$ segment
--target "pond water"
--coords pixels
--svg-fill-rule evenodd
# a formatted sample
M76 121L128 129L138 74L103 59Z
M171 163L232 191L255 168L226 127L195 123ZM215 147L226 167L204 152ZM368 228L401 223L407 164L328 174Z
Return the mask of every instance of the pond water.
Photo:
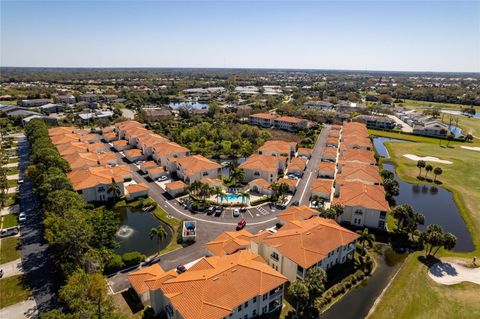
M457 110L452 110L444 109L440 111L443 113L444 113L456 115L464 115L461 111ZM472 117L476 118L480 118L480 113L478 112Z
M319 316L320 318L335 319L350 319L365 318L373 304L396 271L398 270L406 256L405 254L401 255L394 252L386 245L383 246L383 255L378 255L376 259L377 263L377 267L368 280L355 288L351 291L324 313Z
M425 214L425 225L434 224L440 224L444 230L453 233L457 238L457 242L454 251L461 252L473 251L474 247L470 234L456 206L451 193L445 189L434 185L426 184L413 184L402 181L395 176L395 178L399 184L400 189L399 196L395 197L396 204L409 204L417 211ZM383 167L395 173L395 166L392 164L384 164ZM419 229L424 230L426 226L420 226Z
M396 139L383 137L376 137L374 138L373 139L373 143L376 150L379 155L379 156L383 157L388 158L390 157L388 151L385 146L384 143L387 142L405 142L405 140Z
M206 109L208 108L208 104L204 103L194 102L171 102L173 103L169 103L168 106L174 109L178 109L182 107L197 109Z
M165 248L169 243L172 237L172 232L169 226L156 218L149 212L137 211L129 207L123 207L116 209L119 213L121 222L120 228L117 234L117 240L120 244L120 247L115 250L116 253L121 255L127 252L137 251L148 256L158 253L159 247L156 239L150 239L149 235L151 229L162 225L167 233L167 238L161 243L160 248L161 249Z
M400 188L399 196L395 197L396 204L409 204L417 211L425 214L425 224L440 224L444 230L451 232L458 238L454 251L462 252L471 251L474 249L473 243L469 232L456 206L451 193L446 189L430 184L413 184L402 181L395 175L395 165L386 163L382 167L393 172ZM389 155L384 143L387 142L395 142L403 140L394 140L377 137L374 137L374 144L379 155L388 159ZM424 230L426 226L420 226L419 229Z

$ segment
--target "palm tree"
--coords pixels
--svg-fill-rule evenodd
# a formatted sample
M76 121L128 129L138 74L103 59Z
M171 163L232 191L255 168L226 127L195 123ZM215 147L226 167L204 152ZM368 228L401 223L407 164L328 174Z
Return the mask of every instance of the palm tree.
M113 181L112 182L110 185L108 190L107 191L108 194L113 193L114 197L115 201L116 200L120 197L121 193L121 191L118 185L118 184Z
M455 139L454 138L454 137L452 133L448 133L447 138L447 147L449 147L450 142Z
M211 187L207 184L201 184L199 192L199 196L204 200L205 200L205 198L209 196L212 192L212 191Z
M237 184L237 183L242 181L244 179L245 175L244 171L240 169L236 168L230 172L230 181L234 183L232 184Z
M219 186L216 186L213 190L213 192L216 198L217 202L218 204L219 202L219 198L222 198L223 191L222 190Z
M203 184L199 181L195 180L190 184L189 189L190 190L192 194L196 195L199 192L202 185Z
M417 166L419 169L419 176L421 176L421 172L422 168L424 168L426 165L425 161L421 160L418 160L417 165Z
M245 205L245 202L250 199L250 195L249 191L243 191L245 192L241 192L240 194L242 198L242 205Z
M425 167L426 172L425 176L425 180L426 179L429 172L433 170L433 166L429 164L428 163Z
M434 182L436 181L437 177L438 176L442 174L443 170L439 167L435 167L434 171L433 169L434 176L435 174Z
M375 240L375 235L370 233L369 232L368 228L364 228L363 231L358 231L356 232L360 235L357 240L361 244L362 248L362 250L365 250L365 245L367 244L369 248L373 247L373 243Z
M164 228L164 227L160 225L160 226L151 229L149 236L151 240L155 238L156 238L158 246L158 254L159 254L161 250L160 247L161 242L166 239L167 235L167 233Z

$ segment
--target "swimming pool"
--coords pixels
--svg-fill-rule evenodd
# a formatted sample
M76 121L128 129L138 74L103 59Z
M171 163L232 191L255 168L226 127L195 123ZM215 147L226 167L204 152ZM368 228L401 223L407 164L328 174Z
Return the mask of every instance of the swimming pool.
M242 203L242 198L244 203L248 203L248 199L243 199L243 196L239 194L227 193L225 198L222 198L221 202L234 203Z

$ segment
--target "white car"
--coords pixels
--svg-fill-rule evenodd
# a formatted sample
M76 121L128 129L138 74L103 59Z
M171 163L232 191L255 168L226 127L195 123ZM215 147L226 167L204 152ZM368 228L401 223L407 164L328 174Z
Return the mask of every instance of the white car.
M157 179L159 182L168 180L168 177L166 176L161 176Z
M23 222L26 221L26 217L25 213L20 213L18 218L19 222Z
M233 217L239 217L240 215L240 213L239 208L238 210L237 208L233 210Z

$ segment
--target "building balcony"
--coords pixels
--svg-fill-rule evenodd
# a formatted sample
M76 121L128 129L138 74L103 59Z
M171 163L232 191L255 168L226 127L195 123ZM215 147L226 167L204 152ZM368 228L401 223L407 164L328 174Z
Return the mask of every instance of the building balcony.
M273 290L269 292L269 300L272 300L277 298L277 297L282 295L283 293L283 289L282 287L278 287L278 288Z

